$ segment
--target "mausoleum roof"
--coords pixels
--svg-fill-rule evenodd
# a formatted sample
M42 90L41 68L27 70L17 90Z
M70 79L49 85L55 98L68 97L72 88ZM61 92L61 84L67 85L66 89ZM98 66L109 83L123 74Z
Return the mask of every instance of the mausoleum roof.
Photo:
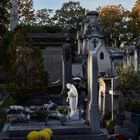
M109 48L107 49L109 53L111 58L118 59L123 59L123 52L117 48Z
M29 33L28 32L27 37L32 39L35 45L40 46L61 46L66 43L70 43L70 39L68 34L64 34L58 33L54 34L56 33Z
M96 11L91 11L86 14L88 15L91 16L89 15L94 15L98 16L100 14Z

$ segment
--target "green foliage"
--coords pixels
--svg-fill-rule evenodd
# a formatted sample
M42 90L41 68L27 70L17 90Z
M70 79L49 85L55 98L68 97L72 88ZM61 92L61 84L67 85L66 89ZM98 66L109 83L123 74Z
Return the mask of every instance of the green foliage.
M126 11L123 7L122 5L106 5L108 6L101 7L100 6L98 10L100 15L102 25L104 30L107 34L107 43L110 45L115 45L119 47L121 43L127 41L128 44L128 42L130 37L131 37L129 32L127 22L129 21L125 20L129 18L128 15L129 11ZM125 40L126 39L128 40Z
M63 30L63 32L65 32L69 33L71 40L72 51L72 55L74 58L74 54L77 48L76 39L76 35L78 30L79 31L81 26L81 22L82 22L85 15L85 7L84 9L81 5L80 7L80 2L68 1L70 2L63 3L62 7L61 8L61 9L56 10L55 14L54 19L56 19L56 25L60 26Z
M58 112L59 112L64 115L68 114L68 108L64 106L61 106L57 107Z
M139 87L139 84L140 76L138 72L136 72L132 66L122 66L124 67L119 67L117 71L118 76L117 78L120 89L124 96L125 97L132 95L135 91L136 92Z
M60 8L62 9L56 10L56 13L54 17L57 19L57 24L65 30L69 32L75 32L79 30L80 28L80 24L82 21L85 14L85 9L81 7L79 2L78 2L68 1L70 2L63 3L62 7Z
M133 13L138 17L140 17L140 0L136 0L135 4L132 10Z
M37 10L35 16L35 23L39 25L39 26L46 25L53 25L54 23L53 22L53 18L52 20L51 15L53 11L52 9L48 9L44 8L44 9Z
M135 113L136 114L140 114L140 101L136 101L132 102L130 105L129 103L130 109L129 111Z
M8 90L10 91L12 96L19 101L25 101L25 99L29 97L34 91L42 90L46 90L46 89L48 82L48 73L44 71L43 60L42 56L41 51L39 48L34 46L32 40L28 39L26 36L26 31L23 29L17 32L8 49L9 63L8 68L10 67L11 69L7 69L7 78L6 76L7 86Z
M7 63L8 56L7 55L7 50L12 39L13 35L13 33L8 31L6 33L5 31L5 35L4 33L2 38L0 38L0 65L4 66L3 67L3 68L6 67Z
M26 31L29 33L57 33L62 32L62 28L60 26L56 25L44 25L40 26L38 25L34 25L30 26L30 25L25 26L19 25L21 26L18 26L16 30L17 30L21 28L26 28Z
M45 109L43 108L38 109L35 113L36 115L36 118L40 121L45 121L45 120L48 116L49 112Z
M105 127L108 131L109 134L113 134L114 130L114 125L115 125L113 120L109 119L111 120L107 120L105 123Z
M33 6L33 0L17 0L17 7L19 16L19 20L21 24L25 24L26 25L31 24L29 25L33 24L34 20L35 20L35 16Z
M6 34L4 33L8 30L9 18L10 14L9 16L10 2L9 0L1 0L0 3L0 37L4 35L2 34Z

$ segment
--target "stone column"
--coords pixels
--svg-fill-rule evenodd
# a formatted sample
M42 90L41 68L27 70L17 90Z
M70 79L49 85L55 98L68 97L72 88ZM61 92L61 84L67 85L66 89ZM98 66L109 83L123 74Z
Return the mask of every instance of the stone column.
M103 118L105 116L106 112L106 92L104 92L103 97L103 114L102 112Z
M88 57L88 92L89 96L88 113L88 118L87 118L89 122L90 128L91 126L91 131L94 133L100 133L100 116L98 104L98 89L97 91L98 85L98 71L97 60L96 53L94 51L90 51Z
M101 114L102 114L103 108L103 96L101 92L99 90L99 95L98 99L99 97L98 101L100 102L98 102L100 113Z
M18 13L17 4L17 0L10 0L12 7L10 11L10 30L13 31L14 31L14 30L18 25Z

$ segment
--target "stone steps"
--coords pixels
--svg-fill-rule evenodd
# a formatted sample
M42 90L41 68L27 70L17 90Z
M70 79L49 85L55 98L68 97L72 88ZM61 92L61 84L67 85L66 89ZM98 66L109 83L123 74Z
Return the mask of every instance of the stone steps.
M52 140L107 140L107 136L103 134L83 134L79 135L54 135ZM12 137L8 138L9 137L1 139L0 140L27 140L26 137Z

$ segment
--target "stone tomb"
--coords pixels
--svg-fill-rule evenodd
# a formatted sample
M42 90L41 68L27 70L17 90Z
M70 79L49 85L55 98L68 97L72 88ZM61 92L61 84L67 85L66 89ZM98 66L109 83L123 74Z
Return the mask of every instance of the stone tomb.
M65 124L66 125L61 125L60 121L54 120L56 121L52 120L54 121L49 121L47 127L44 122L28 123L18 124L6 124L3 130L3 135L2 134L1 138L3 137L3 140L26 140L27 133L33 130L37 130L37 131L42 129L48 127L52 129L54 133L54 137L58 140L90 140L94 138L96 139L94 140L105 140L105 135L103 133L95 136L95 134L91 133L91 130L89 126L85 124L82 123L85 121L70 121ZM6 132L6 136L4 133L4 132Z
M39 47L42 49L42 53L44 60L44 69L48 71L49 75L50 84L55 83L62 83L63 87L63 91L65 89L65 85L70 81L71 81L72 69L70 53L71 48L70 43L69 36L66 34L60 34L38 33L29 33L28 36L29 39L30 37L33 41L35 46Z

